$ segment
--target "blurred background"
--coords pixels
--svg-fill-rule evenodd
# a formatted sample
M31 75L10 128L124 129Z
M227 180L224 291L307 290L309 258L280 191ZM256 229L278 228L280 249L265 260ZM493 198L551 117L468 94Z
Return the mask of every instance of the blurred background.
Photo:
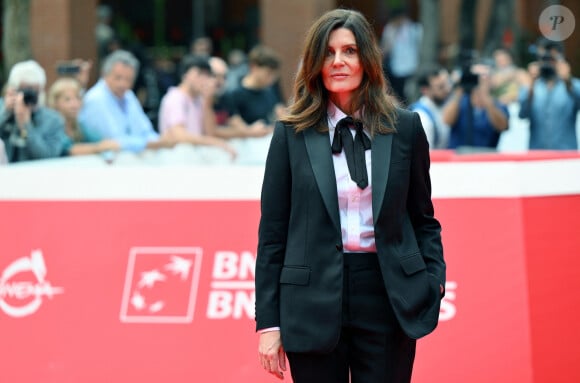
M507 47L513 52L515 62L522 67L533 58L528 48L539 37L538 19L541 11L550 5L558 4L566 6L576 15L580 14L580 2L573 0L552 1L540 0L363 0L350 1L330 0L194 0L188 1L152 0L4 0L2 8L2 53L0 60L3 81L13 63L32 58L39 62L46 70L49 84L57 77L55 66L58 61L82 58L97 61L104 47L99 45L96 37L100 32L101 45L108 37L128 48L159 71L166 71L188 50L193 39L204 36L209 37L213 45L212 54L226 58L233 49L247 51L260 41L278 51L282 59L281 84L285 96L290 92L292 79L298 60L303 33L312 21L324 11L338 6L351 7L362 11L373 23L379 36L393 9L405 7L411 19L422 24L424 31L421 52L421 63L437 62L450 69L455 65L461 49L475 49L484 57L489 57L497 47ZM576 77L580 71L580 51L571 49L580 45L579 33L573 33L564 43L567 58ZM93 82L96 78L98 66L94 65Z

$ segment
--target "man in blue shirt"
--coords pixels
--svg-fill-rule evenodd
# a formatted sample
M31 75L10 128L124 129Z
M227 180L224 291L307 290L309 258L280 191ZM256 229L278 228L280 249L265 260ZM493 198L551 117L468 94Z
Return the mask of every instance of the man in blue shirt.
M529 71L530 77L530 83L522 88L519 96L520 110L519 117L530 119L530 130L529 149L568 150L578 150L576 131L576 119L580 104L580 80L571 76L570 66L564 59L562 46L556 42L542 39L537 46L538 61L530 65Z
M508 121L509 113L507 107L494 99L490 93L489 67L478 65L473 67L472 72L463 74L462 78L450 100L445 105L442 112L443 121L451 126L451 130L449 142L449 148L455 149L464 147L484 149L495 149L499 140L500 133L508 129Z
M139 62L131 52L118 49L105 58L102 68L102 77L85 95L79 117L80 125L85 129L84 133L89 141L100 141L104 139L113 139L120 143L121 149L135 152L139 152L145 149L152 149L171 146L175 144L164 138L160 138L155 130L151 121L145 113L138 99L132 90L134 81L139 69Z

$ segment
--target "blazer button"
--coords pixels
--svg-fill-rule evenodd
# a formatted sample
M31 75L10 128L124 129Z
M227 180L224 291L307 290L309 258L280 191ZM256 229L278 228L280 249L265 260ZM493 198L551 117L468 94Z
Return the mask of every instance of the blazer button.
M340 244L336 244L336 249L340 251L344 250L343 249L343 246Z

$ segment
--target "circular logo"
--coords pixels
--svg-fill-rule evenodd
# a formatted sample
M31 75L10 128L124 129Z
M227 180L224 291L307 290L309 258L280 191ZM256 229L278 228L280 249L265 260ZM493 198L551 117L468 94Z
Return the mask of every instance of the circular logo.
M573 13L567 7L558 5L552 5L543 10L538 21L540 32L548 39L554 41L562 41L568 38L573 32L575 28L575 19Z
M36 312L41 305L43 296L51 298L57 294L62 294L64 290L60 287L53 287L45 278L47 272L46 267L41 250L33 250L30 257L22 257L11 263L0 275L0 310L8 315L16 318L30 315ZM36 280L29 280L18 278L21 274L28 274L31 273Z

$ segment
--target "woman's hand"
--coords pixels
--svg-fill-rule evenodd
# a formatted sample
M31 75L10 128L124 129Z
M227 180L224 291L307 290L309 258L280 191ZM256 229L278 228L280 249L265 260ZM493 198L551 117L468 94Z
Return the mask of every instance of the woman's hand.
M272 331L267 331L260 334L259 343L259 356L260 362L263 368L280 379L284 379L283 371L286 371L286 356L282 344L279 330Z

